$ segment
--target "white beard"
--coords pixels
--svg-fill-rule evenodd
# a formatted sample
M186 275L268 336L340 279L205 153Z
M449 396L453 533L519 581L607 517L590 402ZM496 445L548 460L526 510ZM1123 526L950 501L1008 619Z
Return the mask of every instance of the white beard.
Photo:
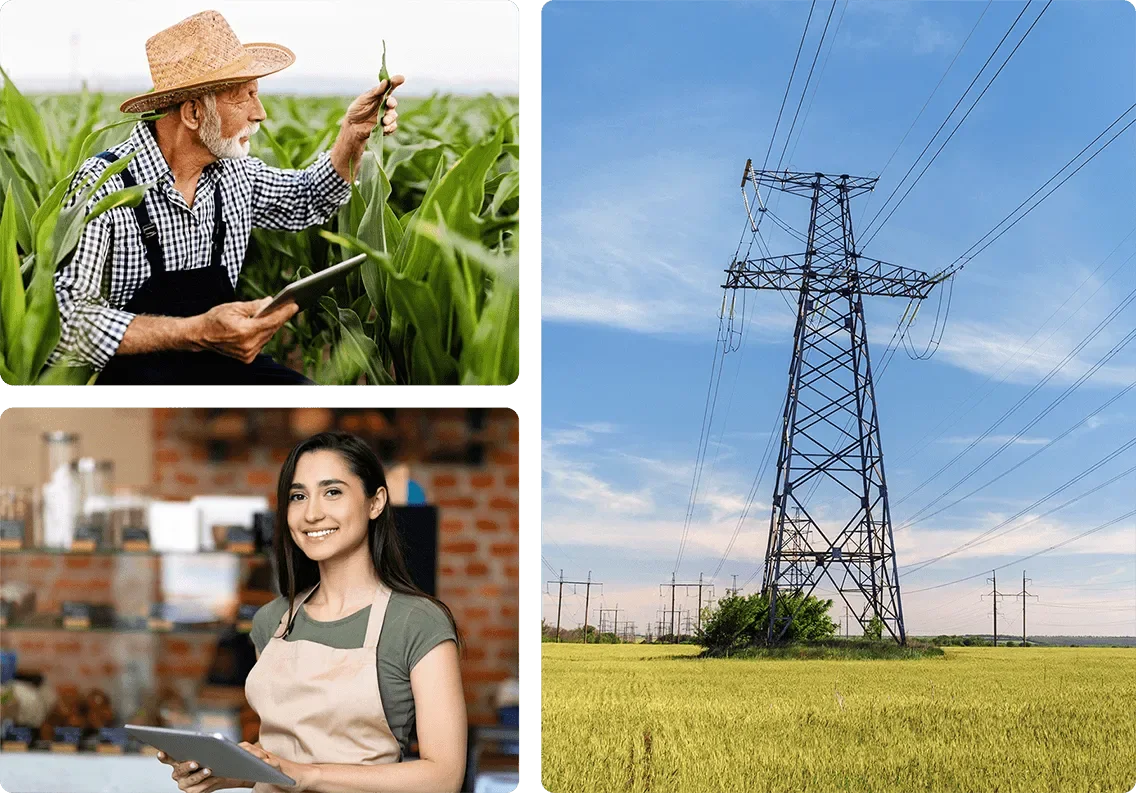
M205 111L199 133L203 145L209 150L211 154L219 159L240 159L249 155L251 139L242 143L240 139L244 137L251 138L259 129L259 123L255 122L231 137L225 138L221 136L221 120L216 108L215 96L207 95L205 99Z

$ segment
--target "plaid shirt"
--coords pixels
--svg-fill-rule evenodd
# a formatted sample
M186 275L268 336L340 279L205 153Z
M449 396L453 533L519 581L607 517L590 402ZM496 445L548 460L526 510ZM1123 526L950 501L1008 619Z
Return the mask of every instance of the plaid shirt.
M214 186L220 181L223 216L228 228L221 261L235 286L240 273L252 227L296 231L325 222L350 195L350 185L337 174L326 151L306 170L284 170L271 167L256 158L222 159L203 168L191 208L174 186L174 177L147 122L139 122L128 139L110 150L121 158L136 150L138 154L127 167L139 184L155 182L143 199L158 233L168 271L209 267L214 220ZM54 274L63 334L51 361L90 365L101 370L115 353L134 314L122 309L151 274L140 231L132 208L120 207L101 214L85 226L72 258ZM90 177L91 184L109 165L103 159L90 158L81 165L75 179ZM123 187L122 178L116 174L89 199L88 211L103 197Z

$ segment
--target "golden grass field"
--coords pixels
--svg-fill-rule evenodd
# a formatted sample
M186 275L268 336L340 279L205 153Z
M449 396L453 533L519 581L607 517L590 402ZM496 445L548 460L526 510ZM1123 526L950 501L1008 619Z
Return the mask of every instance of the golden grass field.
M945 658L891 661L694 659L700 648L687 646L543 644L542 781L551 793L706 791L997 791L1002 792L1131 791L1136 783L1136 649L1090 648L945 648Z

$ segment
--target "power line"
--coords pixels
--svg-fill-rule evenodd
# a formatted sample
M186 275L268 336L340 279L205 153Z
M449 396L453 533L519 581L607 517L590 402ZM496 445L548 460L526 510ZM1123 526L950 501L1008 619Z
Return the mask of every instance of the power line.
M1105 327L1119 315L1121 311L1136 299L1136 289L1134 289L1071 351L1037 383L1004 412L982 433L929 477L925 479L915 488L894 502L893 506L898 506L916 494L989 436L1034 394L1042 388L1074 359L1078 353L1101 333ZM1104 356L1084 375L1079 378L1033 421L1024 428L1023 432L1031 427L1047 413L1109 360L1133 338L1133 331ZM943 497L941 496L918 511L916 515L920 514ZM957 486L964 480L960 480L952 488ZM1020 431L1015 437L1021 437Z
M1039 515L1024 523L994 536L995 531L1008 525L1031 509L1082 478L1105 462L1102 462L1038 500L1025 509L952 550L928 560L910 565L907 574L912 574L955 554L1026 527L1114 483L1127 475L1136 472L1136 465L1083 493ZM1133 444L1125 444L1125 450Z
M965 99L985 71L987 67L994 58L1025 13L1032 1L1033 0L1027 0L1026 4L988 57L971 82L952 108L931 138L920 153L885 201L883 206L876 213L865 228L865 232L868 231L884 211L891 200L899 190L923 157L933 144L935 140L950 120L953 115ZM927 167L919 174L912 186L919 181ZM997 72L986 86L987 90L997 76ZM938 155L942 150L942 146L932 158L931 163ZM897 207L906 197L906 192L896 205ZM977 100L967 112L968 116L970 111L977 104ZM1019 41L1017 46L1019 46L1025 38L1025 35ZM1002 65L1003 68L1008 62L1009 56ZM1038 18L1034 20L1034 25L1041 16L1039 13ZM1027 36L1032 29L1032 24L1030 28L1026 33ZM1018 47L1015 47L1010 56L1011 57ZM963 123L960 120L959 127ZM954 131L957 131L958 127L957 125ZM978 99L982 99L980 94ZM882 228L883 223L879 224ZM1046 8L1049 8L1047 2ZM965 121L965 115L962 120ZM870 236L867 242L870 242ZM1000 74L1001 68L998 70ZM891 218L889 213L888 218ZM954 132L950 134L953 136ZM886 222L887 218L883 221ZM948 137L948 143L950 138Z
M1136 508L1122 515L1063 541L1050 546L1040 551L1027 555L995 568L997 570L1016 565L1028 560L1057 549L1097 532L1101 531L1136 515ZM907 591L911 594L935 590L974 579L985 574L982 572L951 581L931 586Z
M1051 449L1053 445L1065 439L1084 424L1091 417L1096 414L1089 414L1083 418L1078 419L1061 433L1035 451L995 476L959 498L919 518L913 518L903 525L904 529L939 515L975 495L985 490L1000 479L1011 474L1047 450ZM1126 386L1103 403L1097 412L1109 407L1123 396L1136 387L1136 382ZM1013 439L1005 443L1013 444Z
M775 170L780 170L802 106L818 59L834 12L837 4L837 0L833 0L812 61L809 70L789 131L787 135Z
M1021 215L1003 229L996 235L971 254L971 250L1004 223L1074 162L1087 150L1136 108L1136 102L1123 112L1096 137L1026 199L991 230L968 249L946 269L945 274L949 276L962 270L972 259L985 250L1010 229L1023 219L1055 191L1082 169L1136 122L1136 116L1119 130L1106 142L1075 169L1066 176Z
M920 119L968 43L992 4L993 0L988 0L975 23L927 98L922 107L878 174L878 178L882 178L887 169ZM867 198L860 219L862 220L874 195L874 191Z
M1136 337L1136 327L1088 370L1068 387L1024 427L991 453L980 463L938 496L922 508L900 528L906 528L928 517L926 511L963 484L1014 443L1026 432L1038 423L1118 353ZM1105 406L1110 405L1136 385L1134 382L1106 402ZM1072 430L1071 428L1042 448L1049 448L1058 440L1067 436ZM1035 458L1037 452L1026 459ZM1083 418L1076 426L1083 422Z
M1079 313L1136 255L1136 250L1123 262L1067 317L1039 344L1022 359L1017 357L1026 347L1065 307L1072 299L1104 266L1136 231L1135 225L1109 254L1067 295L1065 299L1033 333L990 374L972 393L977 394L999 374L1011 360L1017 360L1016 365L992 387L981 393L978 399L971 405L971 397L961 403L950 413L917 441L905 450L899 462L908 461L942 435L942 431L932 435L938 430L945 430L971 411L990 395L997 386L1003 383L1026 363L1064 327L1072 317Z

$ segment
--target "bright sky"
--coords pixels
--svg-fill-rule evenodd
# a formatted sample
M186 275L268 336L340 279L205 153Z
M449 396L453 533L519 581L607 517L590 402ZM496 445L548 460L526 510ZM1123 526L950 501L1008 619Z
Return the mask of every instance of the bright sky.
M659 584L670 580L678 554L717 331L722 277L747 220L738 187L745 159L763 160L810 4L560 2L544 6L542 156L543 392L543 576L603 581L590 609L619 607L642 633L661 605ZM1136 325L1136 306L1130 304L1082 350L1075 347L1136 288L1136 136L1131 129L958 275L942 345L929 361L897 355L876 388L908 634L991 631L988 576L996 565L1001 592L1020 592L1023 568L1030 579L1029 633L1136 635L1136 517L1024 562L1009 564L1136 509L1135 444L1050 500L1031 505L1136 436L1136 390L1101 408L1136 378L1136 345L1129 345L1032 427L1024 428ZM931 273L953 261L1135 101L1136 17L1129 3L1055 2L933 165L864 253ZM863 231L1023 7L1017 2L863 2L837 3L823 50L784 163L797 170L882 176L875 195L853 200L857 229ZM720 597L736 575L750 593L760 587L776 455L762 470L758 464L783 407L794 315L777 293L748 293L746 343L727 356L699 495L678 579L712 578ZM774 166L831 3L819 0L769 168ZM873 355L881 356L906 301L864 298ZM939 514L905 525L1010 438L1024 433L930 511L945 506L1021 462L1021 467ZM996 538L912 573L902 567L953 548L1012 517ZM883 167L986 7L984 17L894 161ZM1071 360L958 461L950 462L1071 352ZM771 205L790 226L805 229L808 200L783 195ZM756 501L729 556L723 557L756 474L763 473ZM1021 600L1001 602L1000 633L1021 635ZM936 314L937 294L924 305L912 335L922 351ZM773 252L796 253L802 245L767 222L763 230ZM583 620L584 588L566 597L562 624L574 626ZM555 621L555 585L544 599L544 618ZM1101 490L1049 515L1042 514L1099 485ZM1045 4L1032 3L1011 43ZM679 606L695 607L695 590L679 591ZM967 576L971 580L926 592L916 591ZM579 112L582 83L591 112ZM819 509L822 523L842 517Z
M80 79L86 78L93 89L143 92L151 87L144 42L155 33L201 11L219 10L243 43L266 41L282 44L296 53L297 61L287 69L262 81L263 93L340 93L366 90L377 78L385 38L390 71L406 75L405 95L442 91L469 92L491 91L517 94L519 41L517 8L508 0L415 0L411 2L352 2L345 0L228 0L152 2L125 0L111 4L46 0L7 0L0 9L0 63L23 91L78 89Z

